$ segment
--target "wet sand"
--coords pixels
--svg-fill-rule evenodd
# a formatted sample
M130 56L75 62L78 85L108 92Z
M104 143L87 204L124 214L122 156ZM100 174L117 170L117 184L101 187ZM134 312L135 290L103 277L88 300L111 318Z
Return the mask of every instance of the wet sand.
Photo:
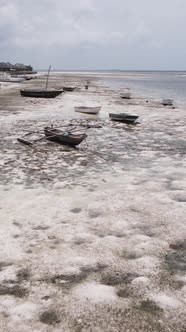
M79 86L78 91L64 93L53 100L22 98L19 93L20 87L44 86L45 77L9 87L0 90L0 169L0 220L1 226L0 241L0 331L36 331L63 331L67 332L112 331L149 332L186 331L186 219L186 160L185 156L186 148L185 138L186 110L162 107L158 100L148 100L135 97L128 101L122 100L118 92L104 86L100 76L93 77L89 74L65 74L53 73L49 85L54 88L60 88L64 85ZM32 148L20 144L16 139L29 131L42 131L44 126L53 124L59 127L66 125L70 122L98 124L103 127L87 129L87 139L77 149L73 149L42 140ZM134 126L110 122L108 115L111 112L127 112L139 115L139 123ZM99 116L84 115L74 112L74 106L103 106ZM86 80L92 80L88 92L84 88ZM38 138L35 133L31 138Z

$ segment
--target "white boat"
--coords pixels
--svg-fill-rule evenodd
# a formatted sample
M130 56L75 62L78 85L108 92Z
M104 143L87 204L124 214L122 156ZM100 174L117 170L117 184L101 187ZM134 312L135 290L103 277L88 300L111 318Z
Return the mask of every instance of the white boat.
M120 95L122 97L120 98L127 99L131 99L131 93L129 92L125 92Z
M165 106L172 106L174 101L172 100L174 99L163 99L162 104Z
M0 74L0 82L4 82L15 83L19 83L24 81L25 80L24 78L16 77L12 77L6 73L2 73L4 74Z
M101 106L97 107L91 107L81 106L79 107L75 107L75 111L77 112L89 114L98 114L100 112L101 108Z
M28 75L11 75L11 79L14 78L19 78L20 79L21 78L23 80L29 80L33 79L33 77Z

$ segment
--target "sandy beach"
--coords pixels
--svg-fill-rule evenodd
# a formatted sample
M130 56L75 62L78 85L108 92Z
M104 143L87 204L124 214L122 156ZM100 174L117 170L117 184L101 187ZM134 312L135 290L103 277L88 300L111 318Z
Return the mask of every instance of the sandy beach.
M130 100L120 99L120 93L104 85L101 74L93 75L89 73L51 73L49 87L60 88L64 85L76 86L80 88L72 92L66 92L54 99L37 99L20 97L20 88L45 86L46 75L42 74L36 79L18 84L2 85L0 89L0 211L0 332L10 331L23 332L158 332L186 332L186 148L186 109L180 108L163 107L159 100L144 99L143 96L135 96ZM52 124L60 128L70 123L99 125L100 128L80 128L87 133L88 137L78 148L74 149L43 140L31 147L20 144L17 139L30 131L42 133L44 127ZM110 112L115 113L123 112L134 113L139 116L139 123L133 125L111 122L108 117ZM74 106L103 106L98 116L92 116L74 112ZM89 89L85 90L84 86L87 80L91 81ZM33 133L31 139L37 139L39 134Z

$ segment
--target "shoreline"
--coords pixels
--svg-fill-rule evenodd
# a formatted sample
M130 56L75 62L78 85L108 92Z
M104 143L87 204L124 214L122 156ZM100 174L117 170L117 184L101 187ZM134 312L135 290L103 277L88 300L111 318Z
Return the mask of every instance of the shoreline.
M52 73L49 86L56 87L71 84L80 86L80 90L70 93L65 93L53 100L41 100L22 98L19 94L19 87L44 86L45 75L0 94L1 139L0 162L1 171L0 202L1 213L0 272L0 311L2 331L14 330L15 324L17 332L34 330L41 331L52 330L69 332L82 331L130 331L151 332L182 331L185 323L186 280L185 275L186 268L185 217L186 188L185 175L186 160L184 143L186 118L185 110L181 108L173 109L162 107L157 100L149 100L148 105L143 98L137 98L127 101L121 100L118 92L104 86L100 78L95 80L94 76L56 75ZM61 125L67 123L72 119L77 122L88 121L101 124L102 128L88 130L87 143L80 145L79 149L73 151L51 143L41 142L34 149L20 145L16 139L28 131L39 131L47 124ZM123 112L139 114L140 123L135 126L112 123L108 117L109 112ZM84 116L74 112L74 107L82 105L103 106L99 117ZM83 88L87 76L92 82L88 91Z

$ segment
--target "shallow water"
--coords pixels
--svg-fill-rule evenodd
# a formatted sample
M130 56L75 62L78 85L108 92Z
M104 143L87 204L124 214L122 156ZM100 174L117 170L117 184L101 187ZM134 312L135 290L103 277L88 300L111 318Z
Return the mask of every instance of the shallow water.
M145 98L150 98L148 97L160 99L165 98L171 98L175 100L176 104L181 105L186 105L186 77L185 73L175 72L126 72L122 72L123 76L117 77L113 73L113 77L108 79L104 80L105 83L115 89L126 87L131 88L134 95L140 95Z

